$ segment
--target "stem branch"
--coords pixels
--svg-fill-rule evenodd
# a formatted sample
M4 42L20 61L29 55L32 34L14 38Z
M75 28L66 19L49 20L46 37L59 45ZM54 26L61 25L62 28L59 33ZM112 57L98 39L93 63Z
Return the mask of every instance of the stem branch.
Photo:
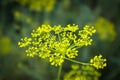
M84 65L91 65L88 63L81 62L74 60L70 59L65 57L65 59L70 61L76 63Z
M57 80L60 80L61 71L62 69L62 64L60 67L59 65L58 74Z

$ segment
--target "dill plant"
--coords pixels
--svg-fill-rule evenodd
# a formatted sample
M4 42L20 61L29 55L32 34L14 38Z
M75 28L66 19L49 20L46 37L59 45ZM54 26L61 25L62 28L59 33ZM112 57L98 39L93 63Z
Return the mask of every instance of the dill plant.
M78 64L72 64L71 68L73 69L69 71L69 72L64 75L64 80L98 80L99 78L99 76L101 76L100 72L97 71L94 67L86 65L79 66Z
M97 33L98 33L101 40L107 41L111 41L111 42L115 40L116 35L115 26L113 23L106 19L102 17L99 17L95 23L94 22L95 26L95 29L96 27ZM112 37L109 37L110 36Z
M29 37L22 38L20 42L18 42L19 47L27 47L26 51L25 51L27 56L31 57L38 56L41 58L48 59L51 64L52 65L57 67L59 65L58 76L57 80L60 80L60 76L62 67L62 63L63 64L65 60L68 60L72 62L84 65L87 65L92 66L98 69L101 69L105 67L106 65L106 59L103 59L101 55L96 56L87 63L81 62L74 60L74 57L75 59L77 55L78 57L78 48L80 48L84 46L88 46L91 45L92 41L91 37L96 31L94 27L86 25L83 29L84 30L79 29L78 25L72 24L74 25L67 25L66 27L62 27L61 25L54 26L46 25L42 25L36 29L31 32L31 37L27 38Z
M23 6L28 6L28 7L30 10L39 12L42 11L48 12L52 11L56 2L56 0L14 0Z

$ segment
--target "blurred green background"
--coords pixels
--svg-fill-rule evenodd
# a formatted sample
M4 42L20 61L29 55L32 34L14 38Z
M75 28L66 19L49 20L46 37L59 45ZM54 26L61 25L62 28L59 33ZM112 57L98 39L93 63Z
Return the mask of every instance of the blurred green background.
M97 54L102 54L106 59L107 57L107 67L104 69L99 71L103 74L102 75L99 80L120 80L120 76L119 78L120 72L120 33L120 0L0 0L0 80L53 80L56 78L57 74L57 69L59 68L50 65L50 63L45 60L41 59L37 57L33 58L26 57L25 54L24 49L20 49L17 44L18 41L23 37L29 37L30 35L31 30L34 29L43 24L58 25L66 26L68 24L75 24L79 25L80 28L84 27L86 24L95 26L97 32L93 37L93 43L92 45L88 47L84 47L80 49L80 53L78 57L77 56L77 60L82 61L89 61L90 58ZM68 61L65 61L63 65L62 73L61 78L63 78L64 74L70 70L70 65L72 64Z

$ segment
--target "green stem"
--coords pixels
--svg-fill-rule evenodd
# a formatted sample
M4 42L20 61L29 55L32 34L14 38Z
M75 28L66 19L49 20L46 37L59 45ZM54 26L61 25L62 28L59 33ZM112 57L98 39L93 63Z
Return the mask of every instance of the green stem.
M60 34L58 34L58 38L61 43L61 39Z
M65 58L65 59L70 61L76 63L84 65L91 65L88 63L81 62L67 58Z
M68 48L74 48L76 46L73 44Z
M60 80L61 71L62 69L62 64L60 67L59 65L58 74L57 80Z

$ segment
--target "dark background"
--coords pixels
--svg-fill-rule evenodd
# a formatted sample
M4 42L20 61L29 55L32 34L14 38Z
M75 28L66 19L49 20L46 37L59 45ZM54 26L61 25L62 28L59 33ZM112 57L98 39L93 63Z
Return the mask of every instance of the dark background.
M66 26L68 24L75 24L79 25L80 28L85 27L83 26L87 24L95 26L97 31L95 35L93 37L93 45L86 47L81 48L80 51L80 56L76 59L82 61L87 61L92 57L97 54L102 54L107 60L107 67L99 71L103 74L102 75L99 80L120 80L120 76L119 78L120 72L120 33L120 0L0 0L0 80L54 80L54 79L57 75L57 67L54 67L50 65L50 63L43 59L37 58L39 57L32 58L26 57L25 54L24 49L20 49L17 44L18 41L23 37L29 37L30 35L31 30L34 29L43 24L58 25ZM70 70L70 64L72 64L68 61L64 61L66 62L63 65L62 76L61 74L62 78L66 72Z

